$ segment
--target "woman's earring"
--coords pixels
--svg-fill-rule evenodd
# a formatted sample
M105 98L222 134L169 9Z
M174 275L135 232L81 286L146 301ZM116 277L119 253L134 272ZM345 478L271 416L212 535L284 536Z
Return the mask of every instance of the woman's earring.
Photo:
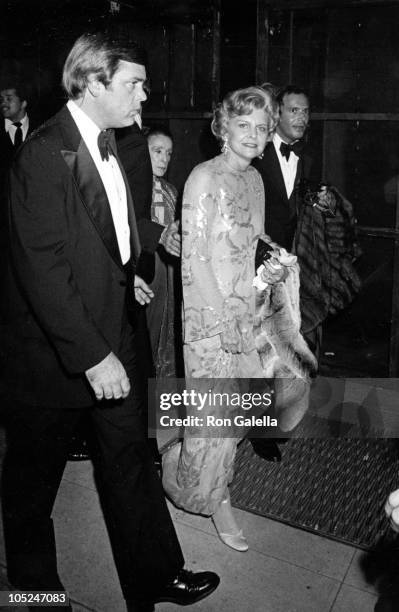
M263 151L258 157L259 159L263 159L264 155Z
M228 138L224 136L223 143L221 150L224 155L225 155L228 153L230 146L229 148L228 142Z

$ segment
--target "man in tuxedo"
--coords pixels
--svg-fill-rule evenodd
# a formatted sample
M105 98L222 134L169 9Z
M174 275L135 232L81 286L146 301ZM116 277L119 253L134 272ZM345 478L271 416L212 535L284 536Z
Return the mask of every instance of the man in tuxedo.
M11 164L13 158L18 148L26 139L28 135L36 126L27 112L28 100L28 96L22 85L12 83L0 90L0 109L3 119L0 123L0 175L2 200L4 197L5 183L6 175Z
M304 135L309 121L309 98L303 89L289 85L279 92L277 96L280 117L273 140L267 144L262 159L255 159L254 165L260 173L264 182L266 203L265 212L265 232L276 242L289 251L293 249L293 242L298 219L297 200L297 194L295 188L308 169L304 163L302 152Z
M5 271L4 264L5 259L6 241L7 210L6 199L6 183L8 172L13 158L18 148L34 128L32 120L27 113L28 97L22 85L14 83L10 83L1 89L0 94L0 109L3 119L0 123L0 253L1 257L0 270L0 285L3 286L3 279Z
M128 185L134 197L133 202L142 252L140 260L140 275L149 284L153 281L155 273L155 252L160 245L164 246L168 253L176 257L180 257L181 240L178 228L178 222L174 222L167 227L151 220L151 212L153 175L147 140L142 128L142 117L141 112L136 115L133 125L116 130L115 134L119 158L126 174ZM86 439L86 424L84 420L77 428L73 436L68 456L68 460L76 461L89 459L90 455ZM142 350L141 368L146 379L155 377L155 371L152 354ZM139 308L136 314L150 328L151 323L148 319L148 312L152 311L154 304L150 304L150 309L144 308ZM158 451L156 439L150 439L150 443L157 468L161 467L162 459ZM153 299L165 299L164 295L157 295ZM151 341L151 332L149 328L149 337Z
M265 232L277 243L292 252L299 212L298 207L299 202L296 188L301 180L310 168L310 160L302 155L303 139L309 120L309 98L304 90L292 85L288 85L278 93L277 98L279 109L279 121L273 139L267 144L262 157L254 160L253 164L260 173L264 184L265 194ZM250 438L255 453L266 460L281 461L281 452L275 439Z
M13 153L25 140L29 132L32 132L32 124L27 112L27 96L22 87L19 85L15 86L8 86L0 91L0 110L5 122L2 122L0 135L1 143L1 151L2 159L7 157L10 159Z
M141 305L149 302L153 295L147 284L135 273L140 247L131 193L116 153L113 128L131 126L146 97L143 87L146 79L145 57L138 45L124 43L102 34L82 35L75 43L64 64L63 85L70 101L20 148L10 172L10 233L11 255L7 350L5 381L9 410L7 416L7 444L2 483L3 518L9 581L19 590L64 590L57 571L55 539L51 513L66 462L70 437L83 413L89 416L96 446L93 461L115 562L127 608L133 612L151 612L156 602L169 601L187 606L215 590L220 579L212 572L191 573L183 569L184 559L165 502L161 484L152 461L142 417L145 406L144 381L139 372L141 339L140 330L129 314L129 300L134 296Z

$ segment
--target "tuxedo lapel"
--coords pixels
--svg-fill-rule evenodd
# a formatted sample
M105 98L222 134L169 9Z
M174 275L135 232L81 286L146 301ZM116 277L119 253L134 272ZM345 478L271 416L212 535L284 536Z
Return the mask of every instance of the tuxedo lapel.
M79 192L82 202L111 256L121 268L122 263L110 207L106 192L97 168L81 135L67 109L63 109L65 115L61 117L63 121L64 143L68 147L60 151L69 168Z

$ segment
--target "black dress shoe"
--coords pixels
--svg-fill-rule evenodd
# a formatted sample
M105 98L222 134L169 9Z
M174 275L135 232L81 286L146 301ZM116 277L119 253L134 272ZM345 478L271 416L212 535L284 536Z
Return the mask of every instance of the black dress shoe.
M278 445L275 439L267 438L251 438L250 441L254 450L255 454L265 460L273 462L281 462L281 453Z
M218 575L210 571L196 573L182 569L175 578L164 585L158 592L154 600L155 603L168 602L174 603L180 605L190 605L206 597L214 591L219 584L220 580Z

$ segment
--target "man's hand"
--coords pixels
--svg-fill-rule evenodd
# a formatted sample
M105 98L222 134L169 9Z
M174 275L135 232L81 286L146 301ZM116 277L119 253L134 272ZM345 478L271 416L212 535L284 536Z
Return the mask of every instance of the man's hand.
M137 302L141 305L149 304L151 300L154 296L153 292L144 280L140 277L136 275L134 278L134 286L135 298Z
M161 235L160 242L168 253L173 256L180 257L181 251L181 237L179 233L179 219L169 224L164 230Z
M117 399L126 398L130 391L130 383L125 370L122 364L112 351L108 356L103 359L100 363L85 371L86 376L98 400L107 399Z

